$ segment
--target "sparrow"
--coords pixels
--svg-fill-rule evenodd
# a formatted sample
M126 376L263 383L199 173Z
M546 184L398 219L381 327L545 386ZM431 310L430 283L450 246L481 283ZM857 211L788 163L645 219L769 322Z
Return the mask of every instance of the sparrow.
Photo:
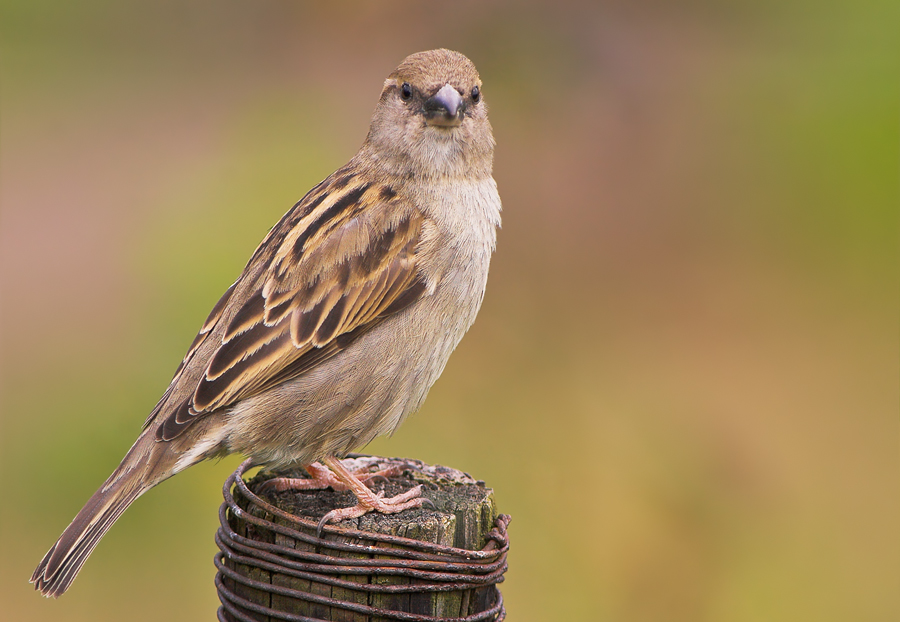
M370 510L391 513L422 505L421 487L390 499L374 493L364 483L369 475L350 472L339 459L380 435L392 433L422 402L481 307L502 206L492 172L494 142L479 74L470 59L455 51L439 49L409 55L385 81L365 140L354 158L308 192L266 235L239 276L212 309L138 437L118 467L90 499L38 565L30 581L43 595L57 597L66 591L103 535L130 505L147 490L202 460L238 452L271 469L305 465L313 480L279 480L272 484L280 489L330 486L355 492L358 506L332 511L323 522L361 515Z

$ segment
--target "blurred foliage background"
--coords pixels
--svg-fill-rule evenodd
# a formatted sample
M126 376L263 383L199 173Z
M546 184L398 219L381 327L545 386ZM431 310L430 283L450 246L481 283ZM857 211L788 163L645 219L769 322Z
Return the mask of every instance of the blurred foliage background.
M900 4L890 0L858 2L554 2L496 1L339 3L280 1L0 0L0 345L0 470L0 617L9 620L212 620L217 606L212 559L221 483L240 458L196 467L152 491L134 505L106 537L69 593L57 602L43 600L26 583L38 560L127 450L210 307L231 282L266 231L306 190L348 159L363 140L383 79L408 52L443 46L467 53L481 70L498 145L495 172L504 202L504 224L482 313L423 407L392 439L378 439L367 450L452 465L487 481L513 520L511 566L504 588L511 620L719 621L896 620L900 615L898 415L898 187L900 136Z

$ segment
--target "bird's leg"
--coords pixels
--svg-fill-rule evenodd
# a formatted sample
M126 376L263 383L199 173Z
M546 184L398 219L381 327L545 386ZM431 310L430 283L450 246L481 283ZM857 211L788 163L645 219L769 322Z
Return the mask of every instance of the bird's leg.
M429 500L421 497L422 485L417 486L395 497L385 498L383 491L377 494L373 492L335 457L327 457L322 460L333 472L333 476L345 485L345 489L351 490L357 498L358 502L354 507L337 509L330 511L319 521L318 529L320 533L325 524L361 516L372 510L387 514L397 513L410 508L419 507L426 503L433 505Z
M310 478L295 478L281 477L269 479L260 486L259 490L281 492L291 490L318 490L330 487L334 490L340 492L352 489L348 484L337 477L332 470L317 461L304 467L310 475ZM358 481L367 483L378 478L385 479L389 477L399 475L403 470L403 466L394 466L389 468L373 472L362 469L353 472L347 471Z

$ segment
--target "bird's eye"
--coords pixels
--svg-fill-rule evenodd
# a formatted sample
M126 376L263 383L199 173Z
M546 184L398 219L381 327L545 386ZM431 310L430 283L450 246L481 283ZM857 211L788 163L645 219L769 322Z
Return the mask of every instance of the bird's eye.
M478 86L476 86L472 88L471 95L472 100L477 103L480 99L480 90Z
M404 82L401 87L401 98L405 101L409 100L412 96L412 88L408 82Z

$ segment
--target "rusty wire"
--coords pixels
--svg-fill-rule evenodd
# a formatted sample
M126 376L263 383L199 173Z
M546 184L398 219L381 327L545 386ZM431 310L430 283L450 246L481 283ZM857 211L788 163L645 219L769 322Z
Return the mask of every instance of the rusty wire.
M277 610L247 600L228 587L225 580L264 592L382 619L409 622L468 622L499 621L505 618L502 596L496 585L503 581L509 544L506 528L510 519L508 515L499 515L483 549L473 551L401 537L326 525L322 539L316 536L317 523L313 520L293 515L266 502L251 491L241 476L252 465L248 459L229 477L223 487L224 501L219 511L220 525L215 540L221 551L214 556L217 572L215 583L222 605L217 612L219 621L258 622L254 614L291 622L328 622L321 619ZM465 617L445 618L385 609L342 600L255 580L235 570L237 564L334 587L371 594L423 593L461 591L467 601L476 588L494 587L491 607ZM309 544L313 550L301 550L248 538L235 532L229 517L239 518L260 531L266 531ZM382 576L407 577L411 584L385 584L361 583L341 579L339 575ZM252 505L301 528L296 529L253 515L249 510ZM326 551L334 551L380 557L379 559L331 556ZM328 538L329 534L363 542L340 542ZM236 497L248 503L246 511L238 504Z

